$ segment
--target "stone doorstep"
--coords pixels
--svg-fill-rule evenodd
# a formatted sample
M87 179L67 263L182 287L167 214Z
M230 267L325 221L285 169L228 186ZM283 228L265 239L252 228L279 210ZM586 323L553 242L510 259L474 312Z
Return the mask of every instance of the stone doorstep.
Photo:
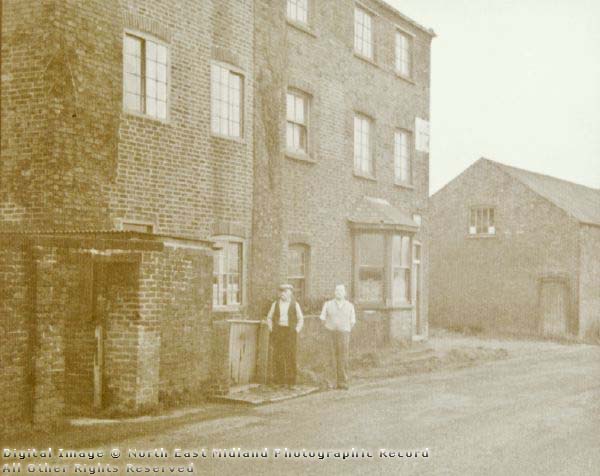
M285 387L277 388L267 385L260 385L256 384L240 390L236 387L226 395L218 395L210 398L211 401L226 403L239 403L253 405L259 405L276 402L299 397L313 393L319 390L319 387L303 385L296 385L290 389Z

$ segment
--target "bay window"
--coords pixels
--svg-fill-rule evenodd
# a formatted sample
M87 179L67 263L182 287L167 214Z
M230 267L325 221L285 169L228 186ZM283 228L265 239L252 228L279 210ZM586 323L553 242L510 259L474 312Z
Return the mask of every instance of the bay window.
M355 293L359 304L379 306L396 306L411 305L411 298L412 242L412 233L397 231L376 232L366 231L355 234Z

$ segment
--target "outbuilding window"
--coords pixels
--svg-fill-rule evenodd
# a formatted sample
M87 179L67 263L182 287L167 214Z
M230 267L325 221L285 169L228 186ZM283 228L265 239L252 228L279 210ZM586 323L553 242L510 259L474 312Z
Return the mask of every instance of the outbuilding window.
M472 207L470 211L469 230L469 235L495 235L496 231L495 224L495 212L493 207Z

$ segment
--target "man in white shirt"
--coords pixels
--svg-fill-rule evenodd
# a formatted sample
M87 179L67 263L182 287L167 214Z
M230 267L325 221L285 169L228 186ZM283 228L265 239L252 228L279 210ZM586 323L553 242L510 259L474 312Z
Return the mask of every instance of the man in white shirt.
M325 302L320 318L323 321L330 334L333 360L335 363L335 371L337 384L335 388L342 389L348 389L347 363L348 358L350 333L356 322L355 311L353 304L346 300L346 290L344 284L336 285L335 292L335 299Z
M286 384L292 387L296 382L296 373L297 369L296 356L296 345L297 335L301 330L303 326L303 315L300 307L293 297L292 291L294 286L287 284L280 285L280 298L272 304L267 317L267 324L270 332L273 351L273 375L275 384Z

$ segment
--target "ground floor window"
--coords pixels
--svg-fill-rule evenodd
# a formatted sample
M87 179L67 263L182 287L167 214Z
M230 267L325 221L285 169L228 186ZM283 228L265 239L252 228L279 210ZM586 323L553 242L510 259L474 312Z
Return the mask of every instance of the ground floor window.
M393 305L407 304L411 302L411 245L411 235L399 233L378 233L368 232L355 235L355 268L356 292L358 302L365 304L382 305L389 303Z
M298 244L293 244L288 247L288 283L294 286L294 295L297 301L304 305L307 292L307 282L309 249L306 245Z
M243 243L230 241L219 242L220 248L216 250L214 254L213 273L213 307L233 306L242 304L243 254Z

